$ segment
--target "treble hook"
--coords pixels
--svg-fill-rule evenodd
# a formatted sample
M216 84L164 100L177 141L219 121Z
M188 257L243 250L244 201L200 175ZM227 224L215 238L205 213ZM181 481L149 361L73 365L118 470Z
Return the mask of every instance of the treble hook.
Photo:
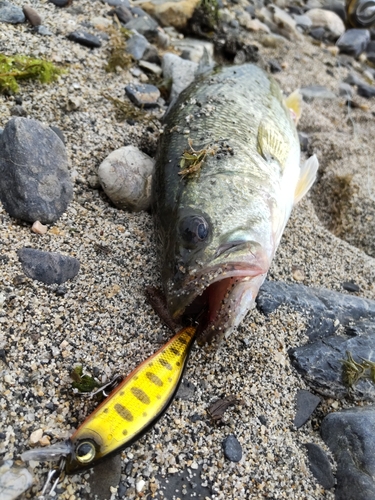
M47 496L52 496L57 486L60 481L62 476L65 469L66 459L65 457L61 457L57 466L49 471L46 482L41 493L39 497L40 500L44 498L46 495L47 490L50 484L53 482L52 486Z
M87 397L92 397L96 395L97 394L102 393L105 398L107 398L111 391L123 380L124 376L119 374L114 376L112 380L102 386L94 391L88 392L86 392L74 391L76 395Z

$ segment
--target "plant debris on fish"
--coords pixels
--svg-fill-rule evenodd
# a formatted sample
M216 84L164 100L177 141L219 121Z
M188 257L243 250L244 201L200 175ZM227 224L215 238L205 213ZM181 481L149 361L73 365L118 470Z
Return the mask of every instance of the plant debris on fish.
M295 92L285 101L275 80L255 65L246 64L241 66L227 67L200 76L181 94L167 115L164 132L159 143L153 185L153 203L161 264L162 280L168 308L173 319L187 324L198 323L198 336L201 343L230 333L254 305L257 293L266 276L294 204L305 195L315 180L318 163L315 154L300 168L300 149L296 127L300 112L301 96Z

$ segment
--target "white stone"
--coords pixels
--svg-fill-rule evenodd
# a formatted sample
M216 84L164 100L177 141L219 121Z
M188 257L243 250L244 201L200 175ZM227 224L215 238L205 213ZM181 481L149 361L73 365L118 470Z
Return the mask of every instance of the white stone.
M328 30L335 38L339 38L345 31L345 27L343 22L339 16L334 12L322 9L316 8L307 12L306 15L311 19L313 28L318 27L322 27Z
M192 61L185 60L172 53L167 53L163 55L162 63L163 75L165 79L172 79L171 100L172 101L191 83L194 81L196 71L198 67L198 64Z
M40 223L40 221L35 221L32 226L31 229L31 231L37 234L43 235L44 234L47 232L48 228L47 226Z
M134 211L139 211L148 209L151 201L151 189L152 175L154 167L154 160L134 146L126 146L114 151L103 161L99 167L98 174L99 180L106 194L117 207L121 209L128 209Z
M136 490L138 493L142 492L143 489L146 483L145 482L142 478L141 480L137 481L136 486Z
M39 429L35 431L30 435L29 441L31 445L35 445L38 444L41 439L43 435L43 430L41 429Z

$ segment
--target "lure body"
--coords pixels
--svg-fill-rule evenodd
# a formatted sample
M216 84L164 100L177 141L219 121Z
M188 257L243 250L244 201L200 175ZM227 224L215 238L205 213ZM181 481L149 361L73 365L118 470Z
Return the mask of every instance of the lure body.
M182 330L160 349L136 368L84 422L70 438L69 442L71 449L67 457L65 470L69 474L79 472L95 465L102 459L132 444L151 428L167 409L178 389L194 338L195 328L188 327Z

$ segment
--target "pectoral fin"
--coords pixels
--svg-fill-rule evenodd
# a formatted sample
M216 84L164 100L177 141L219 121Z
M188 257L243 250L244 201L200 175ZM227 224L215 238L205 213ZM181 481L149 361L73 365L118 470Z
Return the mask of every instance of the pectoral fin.
M316 155L313 155L307 160L301 168L300 175L295 192L294 199L294 204L298 203L309 190L315 181L317 172L319 165Z
M300 118L302 109L302 96L298 89L292 93L285 99L285 103L287 107L291 112L293 121L297 125L298 122Z

